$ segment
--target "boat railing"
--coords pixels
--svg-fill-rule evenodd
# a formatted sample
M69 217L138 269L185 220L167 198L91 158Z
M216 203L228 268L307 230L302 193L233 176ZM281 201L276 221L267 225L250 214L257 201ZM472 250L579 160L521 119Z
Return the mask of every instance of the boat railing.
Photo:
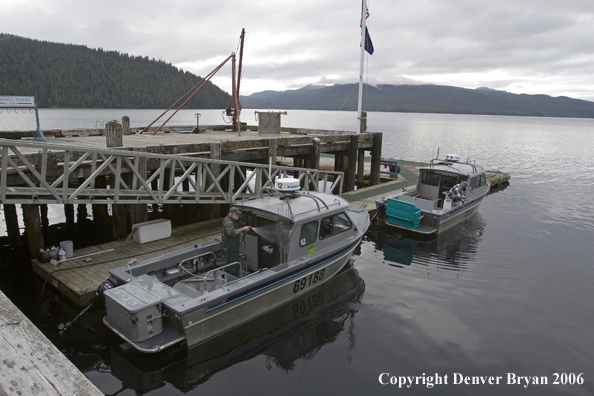
M226 268L237 265L238 266L240 271L242 270L240 262L235 261L237 262L230 263L211 270L206 273L203 278L205 279L203 291L204 294L207 294L208 292L206 289L206 279L208 279L208 275L216 271L225 269ZM230 282L226 282L228 283L223 284L223 286L224 286Z
M207 252L183 260L180 262L178 266L180 274L183 272L188 273L192 278L196 278L200 276L198 275L193 273L184 266L184 264L191 261L193 265L194 264L195 264L199 261L204 257L211 255L213 256L213 261L217 262L216 261L216 256L214 252Z

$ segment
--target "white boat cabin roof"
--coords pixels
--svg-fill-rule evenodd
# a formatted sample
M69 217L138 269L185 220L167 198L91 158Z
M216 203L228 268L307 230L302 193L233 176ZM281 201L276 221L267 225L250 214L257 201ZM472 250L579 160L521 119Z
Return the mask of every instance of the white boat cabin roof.
M349 202L339 196L315 192L308 192L301 191L290 193L275 193L261 197L239 202L233 205L243 211L267 212L270 213L270 217L276 218L281 217L296 223L301 223L316 218L344 210L350 207Z
M473 164L462 162L454 162L443 160L432 160L430 166L421 168L421 171L425 171L429 170L443 172L452 172L457 173L463 175L470 176L484 172L484 169L481 167Z

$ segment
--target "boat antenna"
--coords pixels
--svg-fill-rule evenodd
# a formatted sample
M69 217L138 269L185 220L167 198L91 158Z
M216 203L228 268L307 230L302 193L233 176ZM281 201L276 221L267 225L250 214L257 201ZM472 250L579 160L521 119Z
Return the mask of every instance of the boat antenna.
M469 141L468 150L467 158L466 162L469 163L470 149L470 143Z
M439 159L439 148L438 146L436 159Z

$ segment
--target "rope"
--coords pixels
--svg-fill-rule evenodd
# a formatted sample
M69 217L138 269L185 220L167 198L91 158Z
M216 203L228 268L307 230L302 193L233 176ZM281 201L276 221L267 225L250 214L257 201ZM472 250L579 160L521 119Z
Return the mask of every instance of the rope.
M340 112L352 94L357 87L357 84L355 84L353 88L341 106L337 112L336 112L335 112L333 117L330 120L330 122L332 122L338 113L336 113L339 112ZM330 111L320 119L312 128L313 129L325 119L330 113Z

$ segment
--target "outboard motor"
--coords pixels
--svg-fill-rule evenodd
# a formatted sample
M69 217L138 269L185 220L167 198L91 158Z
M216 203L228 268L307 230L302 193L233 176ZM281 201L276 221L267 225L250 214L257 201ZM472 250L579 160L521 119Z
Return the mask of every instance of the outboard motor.
M387 204L385 199L378 199L380 200L376 200L376 211L375 215L371 218L370 222L373 223L376 219L377 217L385 215L386 209Z
M60 336L64 336L69 328L81 317L89 310L94 306L104 302L105 297L104 296L105 291L111 289L116 286L114 282L109 279L102 283L96 291L91 301L88 306L83 309L73 320L65 323L60 324L58 328Z

